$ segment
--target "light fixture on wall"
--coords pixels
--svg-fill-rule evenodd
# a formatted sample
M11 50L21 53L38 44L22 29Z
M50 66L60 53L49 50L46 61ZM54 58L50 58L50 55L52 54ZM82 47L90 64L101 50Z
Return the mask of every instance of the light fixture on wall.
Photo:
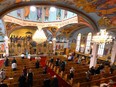
M47 38L43 30L43 29L38 28L32 37L32 40L39 44L40 44L46 41L47 39Z

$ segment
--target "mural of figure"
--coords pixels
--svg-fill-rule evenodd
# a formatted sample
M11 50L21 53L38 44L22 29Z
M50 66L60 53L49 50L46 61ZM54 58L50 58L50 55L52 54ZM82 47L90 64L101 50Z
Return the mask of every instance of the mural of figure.
M13 36L14 35L10 36L10 41L13 42Z
M38 7L40 8L37 8L37 19L40 21L42 17L42 7Z
M44 10L45 8L45 21L48 21L49 15L49 7L45 7Z
M22 1L23 0L16 0L15 3L18 3Z
M64 18L68 18L67 17L68 12L65 10L64 11Z
M56 16L56 20L60 20L61 18L61 9L57 9Z
M24 7L24 15L25 19L28 18L29 18L30 8L31 7Z
M18 9L17 12L17 16L20 17L21 17L21 9Z
M4 44L1 44L0 47L1 45L0 51L2 52L6 51L5 50Z

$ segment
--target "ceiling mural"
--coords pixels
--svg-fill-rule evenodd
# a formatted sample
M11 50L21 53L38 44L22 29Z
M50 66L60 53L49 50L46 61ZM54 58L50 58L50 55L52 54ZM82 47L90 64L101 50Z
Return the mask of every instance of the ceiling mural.
M34 21L39 22L47 22L60 21L65 20L76 16L78 15L74 13L69 11L57 8L54 8L50 6L36 6L35 11L31 10L32 8L32 6L25 6L25 7L15 10L7 14L7 16L11 16L16 18L19 19L27 21L31 21L36 22ZM50 9L55 9L53 11Z
M115 28L116 26L116 0L50 0L44 1L46 0L41 0L35 1L37 0L31 0L32 3L33 2L40 2L45 3L52 2L53 5L55 5L55 4L60 7L60 6L69 7L70 10L70 7L72 11L72 7L74 9L78 9L80 13L78 14L81 15L82 15L83 18L86 18L91 16L92 19L91 13L95 13L93 14L97 15L96 19L93 20L95 21L97 25L101 26L102 25L107 25L109 29L110 28ZM8 8L8 7L13 6L15 7L15 2L17 6L18 8L18 4L22 3L20 4L23 6L25 6L24 2L28 3L29 1L30 3L30 0L2 0L0 3L0 15L2 15L2 12L7 12ZM30 11L26 11L24 14L24 15L26 18L27 20L28 18L28 14L29 16ZM17 14L20 18L21 14L20 16L20 11L21 10L17 11ZM40 15L36 17L38 18L37 19L41 21L41 15ZM88 20L89 19L85 19L89 22L91 22L91 26L92 25L92 21ZM55 18L58 19L59 19L59 15ZM27 10L30 8L25 8L25 10ZM47 8L44 8L44 10L47 10ZM41 8L37 8L40 10L41 10ZM81 13L81 12L85 14L79 14ZM99 19L99 21L97 17L101 18ZM83 15L86 14L88 16ZM47 19L47 14L46 17ZM58 11L60 11L59 9ZM46 19L45 20L46 22Z

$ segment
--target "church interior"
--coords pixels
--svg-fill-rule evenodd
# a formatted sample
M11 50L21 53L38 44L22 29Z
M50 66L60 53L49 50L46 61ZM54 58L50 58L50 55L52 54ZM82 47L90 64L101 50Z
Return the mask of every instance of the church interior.
M0 82L0 87L112 87L116 87L116 0L0 0ZM29 76L31 72L32 77ZM26 75L24 74L26 70ZM6 85L2 86L1 85Z

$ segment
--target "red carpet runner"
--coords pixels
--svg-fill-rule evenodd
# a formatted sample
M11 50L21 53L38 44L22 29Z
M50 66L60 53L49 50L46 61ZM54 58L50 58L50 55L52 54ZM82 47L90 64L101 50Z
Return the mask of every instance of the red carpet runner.
M51 76L51 77L55 75L57 76L59 83L59 87L71 87L67 82L62 79L59 75L55 73L52 69L48 68L48 72ZM41 57L41 58L40 62L43 67L47 64L45 64L46 58L47 57Z
M4 63L4 60L0 60L0 67L1 69Z

